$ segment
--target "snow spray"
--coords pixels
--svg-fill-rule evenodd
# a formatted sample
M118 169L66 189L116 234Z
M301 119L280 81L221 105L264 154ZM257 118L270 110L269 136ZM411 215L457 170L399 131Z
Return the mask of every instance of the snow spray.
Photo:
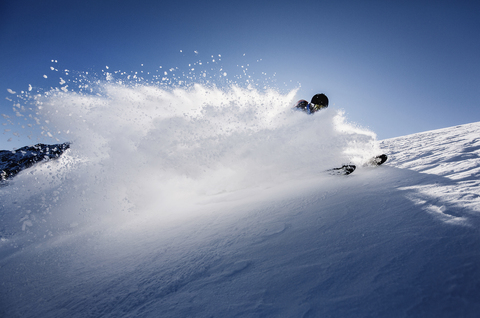
M360 164L376 153L378 148L374 133L347 122L343 112L332 107L312 115L292 110L297 89L283 94L274 89L257 87L230 82L215 83L191 79L189 83L170 79L164 74L155 82L118 72L104 71L103 75L96 78L85 72L73 76L65 69L66 75L60 76L60 86L41 93L26 92L23 98L34 112L28 114L54 143L68 141L72 147L59 159L27 170L18 175L9 186L0 189L0 195L7 220L8 231L32 232L41 237L54 235L58 231L67 231L78 226L100 222L130 221L136 218L154 215L161 220L193 210L207 198L246 189L254 189L258 194L265 188L313 177L322 178L325 170L347 163Z

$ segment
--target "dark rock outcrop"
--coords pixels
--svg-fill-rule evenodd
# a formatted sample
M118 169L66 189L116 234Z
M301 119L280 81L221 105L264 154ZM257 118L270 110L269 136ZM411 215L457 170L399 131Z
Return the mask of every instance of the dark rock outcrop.
M44 144L39 144L32 146L26 146L13 151L4 150L0 150L0 181L4 181L13 177L21 171L30 167L40 162L43 162L58 158L60 155L70 147L70 143L65 143L61 144L48 145Z

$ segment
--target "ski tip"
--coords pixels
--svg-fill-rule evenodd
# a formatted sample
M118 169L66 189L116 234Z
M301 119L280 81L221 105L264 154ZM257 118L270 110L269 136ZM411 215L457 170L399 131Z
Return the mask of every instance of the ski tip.
M374 159L376 165L378 166L382 164L387 161L388 157L386 154L381 154L383 155L376 156Z
M388 157L386 154L381 154L383 155L379 155L372 158L363 165L366 166L379 166L383 164L383 163L387 161Z

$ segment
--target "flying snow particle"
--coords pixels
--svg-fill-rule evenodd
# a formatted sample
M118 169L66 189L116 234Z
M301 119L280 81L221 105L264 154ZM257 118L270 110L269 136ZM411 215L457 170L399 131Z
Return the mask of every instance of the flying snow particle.
M47 75L43 75L44 78L47 78Z
M28 91L32 91L32 86L33 85L29 84Z
M23 221L22 227L22 231L25 231L27 226L31 227L32 225L33 227L33 223L29 220L24 220L26 221Z
M11 89L8 88L7 91L11 94L15 94L16 92Z

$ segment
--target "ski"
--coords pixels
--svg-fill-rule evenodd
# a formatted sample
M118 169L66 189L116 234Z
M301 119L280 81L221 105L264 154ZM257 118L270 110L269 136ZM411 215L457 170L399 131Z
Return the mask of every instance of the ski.
M326 170L332 175L348 175L354 172L356 168L356 166L354 165L343 165L342 167L330 169L331 170Z
M388 158L386 154L382 154L382 155L375 156L365 163L365 166L379 166L386 162Z

